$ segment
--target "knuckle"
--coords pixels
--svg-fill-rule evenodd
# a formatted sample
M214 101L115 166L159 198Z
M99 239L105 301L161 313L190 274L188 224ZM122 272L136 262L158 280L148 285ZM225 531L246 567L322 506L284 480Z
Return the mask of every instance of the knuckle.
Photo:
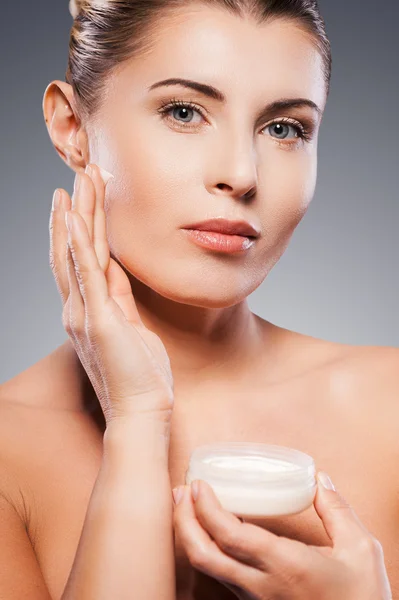
M68 302L64 307L62 314L62 324L65 330L69 335L72 334L72 328L69 316Z
M333 510L348 511L353 511L353 507L349 504L347 500L337 493L336 494L330 505Z
M80 336L85 333L85 328L84 323L82 323L77 314L75 314L73 310L70 313L70 321L72 329L75 335Z
M70 304L68 301L64 308L62 316L62 323L65 330L69 336L76 338L81 338L85 333L85 326L80 323L77 318L74 318L70 313Z
M187 554L191 564L193 567L200 570L206 566L208 562L207 554L203 546L197 545L195 546L191 546L188 550Z
M374 553L375 553L379 556L383 556L384 554L384 552L382 544L378 539L374 538Z
M75 322L72 327L73 327L73 332L75 337L80 340L84 337L85 333L85 328L80 323L76 322Z
M358 546L358 552L362 555L370 556L368 555L376 556L380 554L382 550L382 545L374 536L370 534L362 537L359 541Z
M73 337L74 335L74 333L70 324L67 320L64 325L64 328L66 332L69 336L69 337Z
M237 552L241 546L241 542L237 534L234 530L225 530L222 535L218 541L218 545L225 553L229 554Z
M95 283L96 279L95 279L99 274L103 275L103 272L99 264L96 264L91 267L87 265L79 265L76 269L76 273L77 279L81 288L85 288L89 286L91 282Z

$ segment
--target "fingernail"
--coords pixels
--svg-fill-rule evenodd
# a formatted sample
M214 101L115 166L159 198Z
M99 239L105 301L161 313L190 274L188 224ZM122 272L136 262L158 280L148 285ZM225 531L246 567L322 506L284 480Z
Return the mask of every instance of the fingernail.
M318 474L318 478L323 487L329 490L331 490L335 491L335 488L329 476L324 472L319 472Z
M178 487L173 489L173 497L176 505L178 505L182 498L183 498L184 492L184 486L180 486Z
M197 500L199 491L199 486L198 481L193 481L191 484L191 490L192 496L195 502Z
M52 205L53 209L54 210L59 208L61 199L61 193L59 189L56 189L53 195Z

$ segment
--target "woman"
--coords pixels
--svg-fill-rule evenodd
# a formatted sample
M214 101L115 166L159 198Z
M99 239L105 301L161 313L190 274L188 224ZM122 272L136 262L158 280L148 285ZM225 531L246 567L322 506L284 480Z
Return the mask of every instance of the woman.
M61 158L77 173L73 197L56 189L51 217L51 263L63 304L63 323L70 339L50 355L2 387L2 545L0 590L7 599L165 598L194 599L249 598L386 599L399 594L397 531L397 349L342 346L284 330L248 311L247 296L258 287L282 255L311 201L316 181L318 131L328 95L331 61L322 19L313 0L187 2L94 0L71 6L74 17L66 82L55 80L47 87L42 105L50 137ZM314 507L299 516L245 524L219 506L210 488L201 481L196 500L187 494L173 507L171 490L182 485L191 450L202 443L225 440L266 442L293 447L313 455L319 470L327 471L357 513L333 490L319 486ZM232 222L227 236L199 232L223 224L221 217ZM110 174L106 188L100 175Z

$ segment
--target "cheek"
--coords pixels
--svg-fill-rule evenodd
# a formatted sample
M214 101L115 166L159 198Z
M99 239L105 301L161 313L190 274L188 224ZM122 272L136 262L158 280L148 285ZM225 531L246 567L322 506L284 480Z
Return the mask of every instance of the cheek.
M270 168L266 169L265 178L265 183L260 203L261 207L261 219L268 248L286 240L287 236L291 236L294 230L305 214L313 197L317 176L317 159L316 146L306 151L299 152L291 151L285 157L283 152Z
M147 126L146 131L135 130L134 143L118 142L118 161L116 178L117 182L114 186L112 205L109 206L110 215L128 219L132 224L151 226L155 231L168 223L174 223L175 227L186 224L187 218L190 220L195 212L196 207L193 203L193 191L198 189L198 185L203 185L197 151L190 152L190 144L186 142L180 149L182 136L161 135Z
M136 134L136 144L124 147L122 143L118 144L118 163L115 168L115 179L110 182L107 197L107 233L111 251L127 268L130 272L149 285L160 279L160 270L167 272L168 260L178 264L186 248L181 243L179 229L198 216L198 207L193 199L198 191L197 183L203 185L200 175L199 162L192 153L177 153L172 151L170 139L164 139L160 136L146 139L140 138ZM156 145L150 142L156 138Z

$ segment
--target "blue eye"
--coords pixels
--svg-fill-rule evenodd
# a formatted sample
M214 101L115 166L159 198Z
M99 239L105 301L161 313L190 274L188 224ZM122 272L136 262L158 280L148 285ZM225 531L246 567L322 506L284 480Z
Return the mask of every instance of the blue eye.
M289 130L292 129L294 132L294 138L301 137L301 132L298 127L284 123L279 122L277 123L273 123L266 128L270 131L271 136L282 140L287 138L289 134ZM273 135L274 132L277 135Z
M203 115L202 111L197 107L188 102L179 101L173 100L175 101L170 102L159 109L162 116L167 117L177 123L186 124L191 125L192 124L196 125L201 123L201 119ZM199 121L196 122L192 120L192 114L197 113L200 117Z
M171 121L175 126L180 125L187 129L191 126L197 126L201 124L202 119L206 119L204 112L199 106L189 101L183 101L173 98L161 106L158 110L162 117ZM291 120L287 116L264 127L264 130L268 130L271 136L277 140L291 140L291 144L296 140L301 139L305 141L311 141L311 131L297 121ZM193 120L195 113L198 117L197 121ZM290 131L294 134L289 136Z
M177 120L183 119L183 122L187 122L186 118L190 116L190 112L192 113L195 111L191 108L184 107L178 106L180 107L175 107L171 110L173 117Z

